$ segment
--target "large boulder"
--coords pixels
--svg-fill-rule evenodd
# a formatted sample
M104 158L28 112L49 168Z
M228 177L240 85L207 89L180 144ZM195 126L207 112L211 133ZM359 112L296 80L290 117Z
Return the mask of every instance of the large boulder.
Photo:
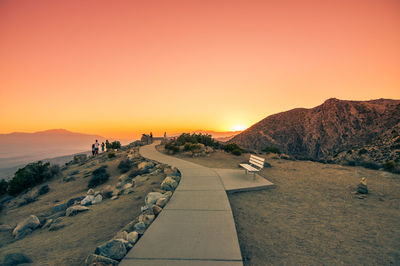
M154 163L153 162L145 161L138 164L138 169L140 170L149 169L153 167L154 165Z
M175 176L180 175L179 171L174 167L175 168L165 167L163 171L165 175L170 176Z
M145 200L145 205L148 207L150 207L156 203L158 199L162 198L164 195L162 193L156 192L150 192L146 195Z
M40 226L40 222L37 216L33 215L31 215L17 225L13 231L13 235L18 239L21 238L30 233L35 229Z
M168 199L164 197L164 194L163 197L159 198L156 202L155 205L160 207L163 208L164 208L165 204L166 205L168 201Z
M165 178L161 184L161 189L165 190L170 191L174 190L177 186L178 184L173 178L168 176L168 177Z
M96 254L116 260L120 260L124 257L127 252L125 245L122 241L118 239L114 239L107 242L97 247L96 248L94 253Z
M67 204L63 203L59 204L58 204L54 206L53 205L52 212L53 214L58 212L62 212L66 210L67 208Z
M1 265L6 266L11 266L18 265L26 263L31 263L32 261L28 256L23 253L9 253L8 255L7 253Z
M71 216L75 215L80 212L88 211L89 209L90 208L83 206L79 205L75 205L70 207L66 210L66 216Z
M132 245L134 245L138 239L139 234L135 231L133 231L128 234L127 235L126 240Z
M95 196L91 203L93 204L97 204L101 202L102 202L103 198L101 194L99 194Z
M87 195L80 203L81 205L86 206L91 205L93 200L94 200L95 197L92 195Z
M100 255L92 254L91 254L86 258L85 263L85 264L89 266L90 265L94 265L92 264L99 265L103 265L99 263L103 263L106 265L118 265L119 263L119 262L110 258L105 257Z
M145 223L143 222L139 222L134 225L134 229L137 233L142 234L144 233L147 227Z

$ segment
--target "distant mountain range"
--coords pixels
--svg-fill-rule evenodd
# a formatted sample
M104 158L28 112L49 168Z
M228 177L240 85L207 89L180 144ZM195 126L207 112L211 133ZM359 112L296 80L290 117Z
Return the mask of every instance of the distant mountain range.
M16 132L8 134L0 134L0 178L4 178L13 174L18 168L23 166L28 163L39 160L68 155L91 150L91 144L97 139L100 143L106 140L104 137L98 135L94 135L70 132L70 131L63 129L54 129L32 133L26 133Z
M235 136L241 133L243 131L230 131L222 132L202 130L197 130L192 133L200 134L199 133L203 134L207 134L212 136L216 140L224 142L229 140L233 138Z
M248 149L261 150L267 147L277 147L283 152L298 158L321 160L331 160L346 159L345 156L337 156L344 153L354 156L353 150L358 151L363 149L367 150L354 153L362 155L362 159L383 162L387 160L400 160L400 100L381 99L366 101L349 101L332 98L325 101L322 105L309 109L299 108L269 116L234 137L230 141Z

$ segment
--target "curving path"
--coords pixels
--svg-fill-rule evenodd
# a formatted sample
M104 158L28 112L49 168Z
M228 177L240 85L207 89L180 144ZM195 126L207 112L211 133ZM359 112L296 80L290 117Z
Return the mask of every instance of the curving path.
M181 171L182 177L179 185L168 204L132 249L121 262L121 266L134 265L189 265L193 266L200 265L243 265L234 220L228 199L222 181L216 172L209 168L159 153L155 148L159 142L141 147L140 152L146 158L176 167Z

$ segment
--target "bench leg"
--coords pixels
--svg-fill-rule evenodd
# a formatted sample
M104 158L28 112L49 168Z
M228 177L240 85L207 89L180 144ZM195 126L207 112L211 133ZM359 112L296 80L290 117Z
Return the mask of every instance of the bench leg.
M255 182L256 179L256 172L253 172L253 178Z

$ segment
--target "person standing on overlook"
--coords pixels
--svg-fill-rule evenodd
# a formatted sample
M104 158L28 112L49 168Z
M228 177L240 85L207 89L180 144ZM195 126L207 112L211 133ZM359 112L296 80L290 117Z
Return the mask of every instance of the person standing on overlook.
M105 147L105 145L103 141L101 145L102 152L103 154Z
M98 155L99 147L99 143L97 139L94 144L95 150L95 155Z

